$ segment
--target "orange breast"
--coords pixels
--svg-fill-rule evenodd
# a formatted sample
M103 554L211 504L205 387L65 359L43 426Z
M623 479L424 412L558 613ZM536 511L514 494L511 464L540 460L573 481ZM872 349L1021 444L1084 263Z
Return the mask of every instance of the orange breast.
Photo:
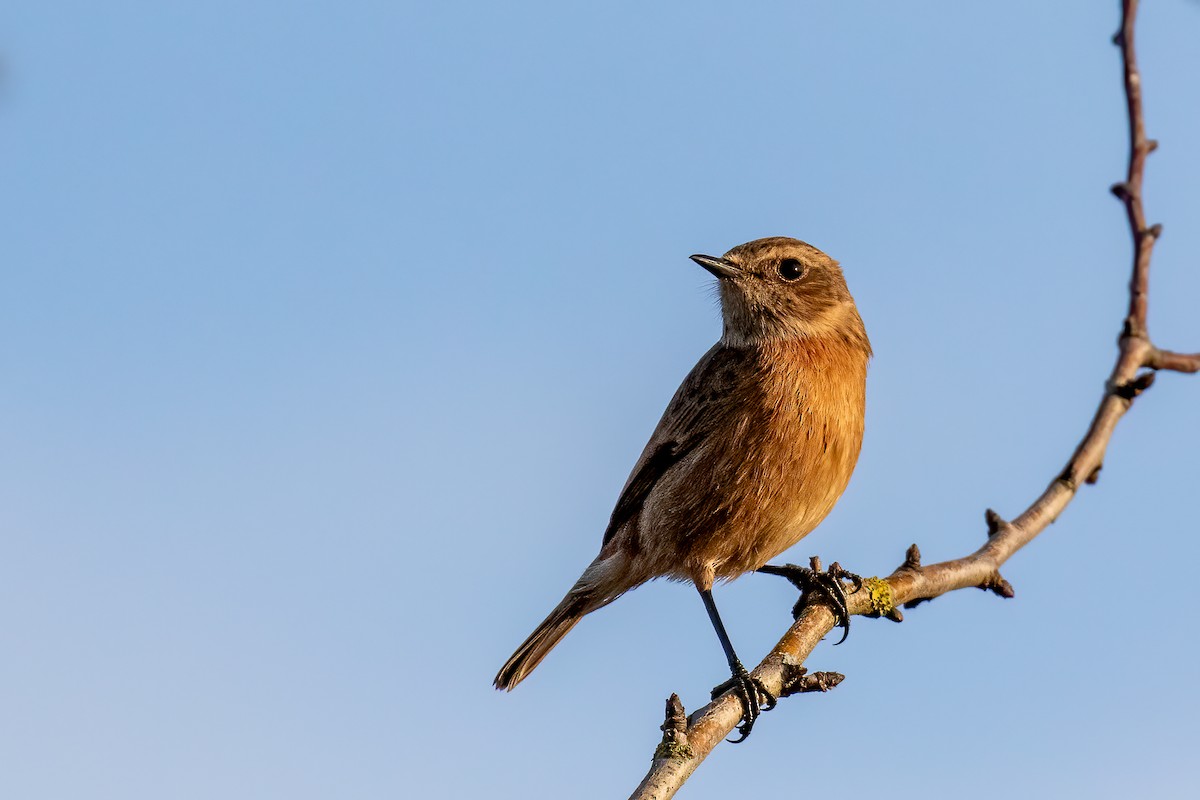
M799 541L825 518L846 488L862 445L865 392L866 355L846 346L793 342L759 349L728 400L735 407L728 420L676 469L642 520L653 527L646 538L661 544L656 573L698 582L732 578L759 567Z

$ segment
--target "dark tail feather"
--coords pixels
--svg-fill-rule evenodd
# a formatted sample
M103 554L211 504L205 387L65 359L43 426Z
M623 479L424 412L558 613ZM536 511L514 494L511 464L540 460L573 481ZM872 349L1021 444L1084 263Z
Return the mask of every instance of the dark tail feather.
M498 673L494 681L495 688L510 691L528 675L578 622L583 616L600 605L572 591L563 600L520 646Z

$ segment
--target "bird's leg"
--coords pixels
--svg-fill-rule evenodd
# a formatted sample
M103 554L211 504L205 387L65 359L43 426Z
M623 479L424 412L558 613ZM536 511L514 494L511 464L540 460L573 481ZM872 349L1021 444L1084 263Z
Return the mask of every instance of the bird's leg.
M785 577L801 591L801 596L793 608L793 617L797 618L814 593L822 594L827 598L832 607L838 623L843 629L843 634L838 644L844 641L849 632L850 620L846 591L841 581L850 580L856 592L862 585L862 577L844 570L837 562L832 563L827 571L822 571L819 559L813 556L810 568L788 563L782 566L764 565L757 572Z
M738 726L739 738L730 742L740 742L748 737L760 713L776 706L776 697L766 690L761 681L751 676L737 656L718 612L710 590L700 589L700 594L710 619L726 656L731 672L731 678L713 689L711 694L713 699L733 689L742 701L744 709L742 724Z

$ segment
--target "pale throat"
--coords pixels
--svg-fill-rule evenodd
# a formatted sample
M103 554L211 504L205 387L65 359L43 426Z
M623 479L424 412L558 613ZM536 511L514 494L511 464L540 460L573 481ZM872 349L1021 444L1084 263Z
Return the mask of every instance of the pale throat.
M769 318L749 313L742 308L732 308L722 302L723 332L719 344L733 348L751 348L774 342L781 342L823 338L860 332L861 325L852 301L831 305L812 317Z

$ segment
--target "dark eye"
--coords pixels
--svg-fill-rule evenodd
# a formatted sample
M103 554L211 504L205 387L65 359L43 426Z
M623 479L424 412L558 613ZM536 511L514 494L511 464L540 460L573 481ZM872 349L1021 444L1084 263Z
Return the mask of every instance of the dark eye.
M794 281L800 278L804 272L804 267L798 260L789 258L781 261L778 267L778 272L781 278L786 281Z

